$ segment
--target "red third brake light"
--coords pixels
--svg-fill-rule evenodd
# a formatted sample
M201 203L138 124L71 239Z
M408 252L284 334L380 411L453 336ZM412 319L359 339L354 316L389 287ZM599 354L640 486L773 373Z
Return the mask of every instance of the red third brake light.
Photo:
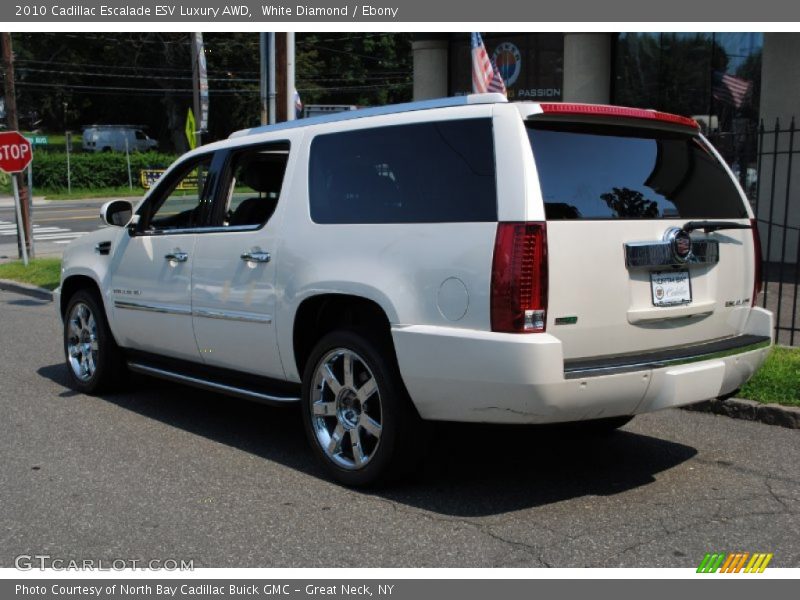
M660 121L693 128L699 131L699 125L695 119L653 110L615 106L573 103L541 103L540 107L543 113L574 114L596 116L600 117L607 116Z
M548 273L546 227L545 222L498 223L492 268L491 291L491 331L515 333L545 332L546 322Z
M753 291L751 301L751 306L756 306L758 294L762 291L763 284L762 275L762 255L760 237L757 219L750 219L751 224L754 248L754 278Z

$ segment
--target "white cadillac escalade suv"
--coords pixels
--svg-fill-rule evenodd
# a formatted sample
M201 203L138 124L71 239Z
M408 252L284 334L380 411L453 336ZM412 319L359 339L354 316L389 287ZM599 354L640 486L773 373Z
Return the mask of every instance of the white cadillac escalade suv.
M348 485L369 484L408 466L424 446L426 422L439 420L520 424L589 421L595 429L614 429L640 413L697 402L733 392L763 363L772 340L772 315L754 305L760 285L760 247L751 209L730 171L691 119L647 110L591 105L507 102L501 95L485 94L364 110L240 131L225 141L198 148L179 159L135 208L123 200L105 204L101 217L109 226L73 242L66 250L56 304L64 323L64 346L71 384L80 391L97 394L121 382L128 370L268 403L300 403L311 446L335 478Z

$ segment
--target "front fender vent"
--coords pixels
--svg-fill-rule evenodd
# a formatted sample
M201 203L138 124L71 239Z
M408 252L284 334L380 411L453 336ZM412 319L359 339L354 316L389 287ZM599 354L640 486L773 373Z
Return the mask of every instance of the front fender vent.
M111 250L111 241L103 241L97 243L94 248L95 252L100 255L109 255Z

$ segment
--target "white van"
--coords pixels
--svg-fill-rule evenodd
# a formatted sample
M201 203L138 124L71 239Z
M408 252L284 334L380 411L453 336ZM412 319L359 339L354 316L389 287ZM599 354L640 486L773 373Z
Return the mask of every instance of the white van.
M362 110L247 130L182 156L135 208L123 200L104 205L101 218L111 226L76 240L66 249L56 304L64 321L64 346L71 385L92 394L118 384L127 369L261 402L300 403L311 445L332 476L351 485L371 483L414 462L424 447L426 421L451 421L525 424L584 421L597 430L617 428L637 414L692 403L735 392L765 360L773 335L772 314L754 305L760 286L760 247L751 209L731 172L691 119L648 110L563 103L508 103L502 95L486 94Z
M93 125L84 127L82 137L82 146L84 151L97 152L111 152L139 151L143 152L157 148L158 143L147 135L142 129L131 126L121 125Z

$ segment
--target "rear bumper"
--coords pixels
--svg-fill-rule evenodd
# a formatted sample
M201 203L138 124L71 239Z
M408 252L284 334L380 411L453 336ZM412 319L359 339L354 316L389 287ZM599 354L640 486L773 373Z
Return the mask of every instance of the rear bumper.
M493 333L424 326L395 327L392 331L401 374L420 415L425 419L472 422L517 423L546 423L576 421L641 413L694 403L732 392L749 379L767 357L772 340L772 314L756 307L752 309L742 335L710 344L672 349L671 355L660 352L594 362L564 362L561 341L549 334L523 335Z

